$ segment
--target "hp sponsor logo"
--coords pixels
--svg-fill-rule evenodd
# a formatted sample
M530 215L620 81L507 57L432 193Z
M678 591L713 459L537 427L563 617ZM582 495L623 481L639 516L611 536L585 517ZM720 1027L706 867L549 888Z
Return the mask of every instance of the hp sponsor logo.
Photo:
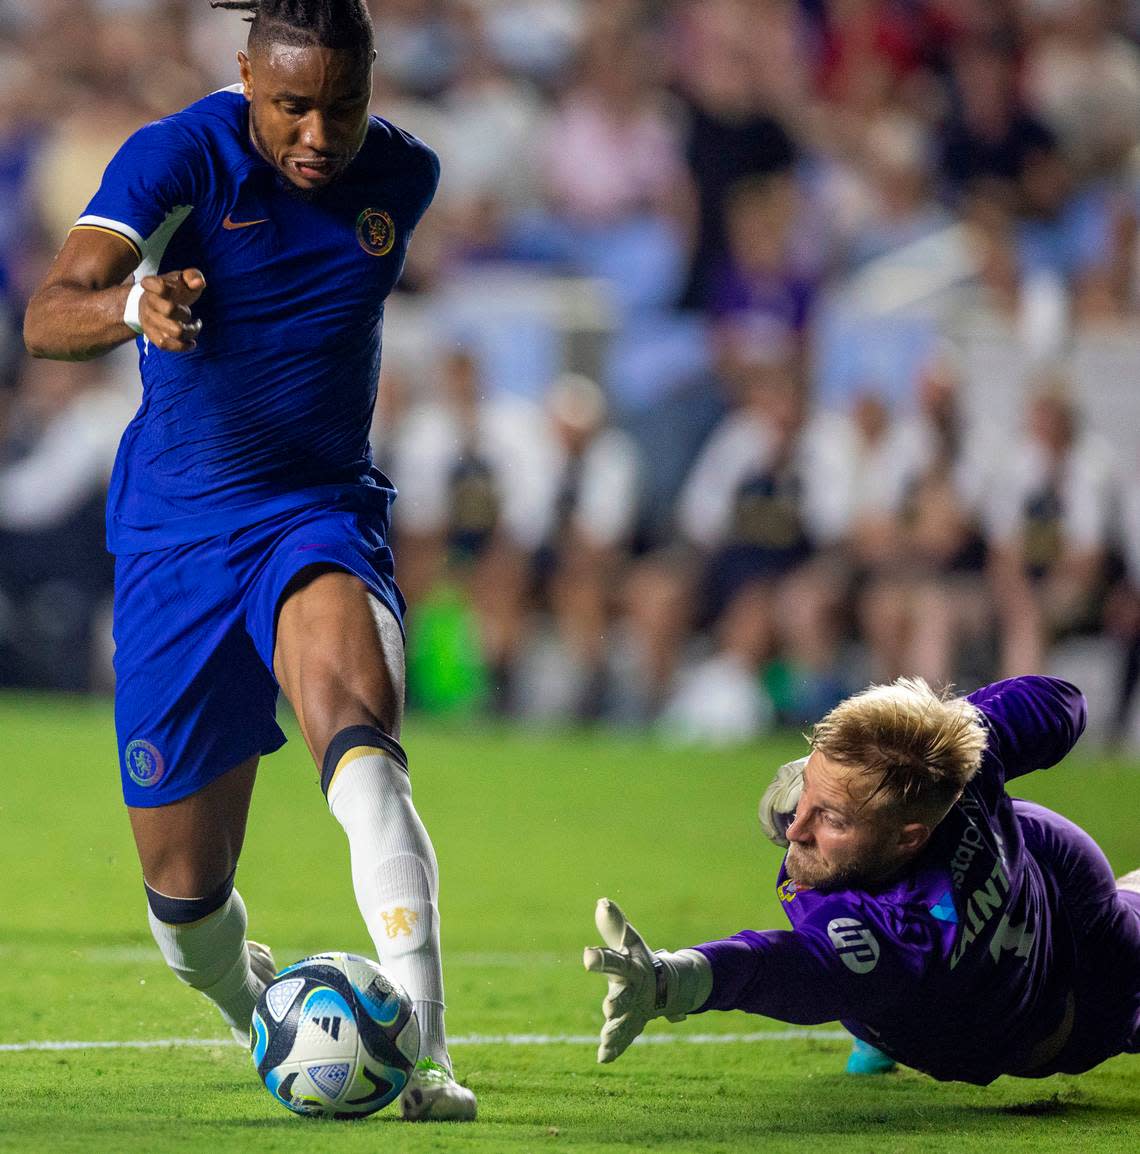
M836 918L829 922L827 928L828 936L844 964L856 974L864 974L873 970L880 956L880 948L876 939L869 929L856 919L850 918Z

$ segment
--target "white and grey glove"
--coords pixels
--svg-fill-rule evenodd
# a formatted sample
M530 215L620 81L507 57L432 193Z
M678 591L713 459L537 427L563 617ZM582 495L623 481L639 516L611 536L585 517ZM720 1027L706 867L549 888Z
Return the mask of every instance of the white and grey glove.
M606 974L608 978L608 993L603 1002L604 1020L597 1057L599 1063L611 1062L622 1053L642 1031L649 1020L663 1016L672 1021L680 1021L706 1001L712 990L712 972L708 961L698 950L686 949L673 953L662 951L652 952L616 904L605 898L598 900L594 920L605 944L602 948L589 947L584 950L583 961L586 970Z
M803 788L803 770L808 760L808 756L783 764L760 800L758 812L759 823L766 837L776 845L787 848L789 844L786 832L794 819L796 810Z

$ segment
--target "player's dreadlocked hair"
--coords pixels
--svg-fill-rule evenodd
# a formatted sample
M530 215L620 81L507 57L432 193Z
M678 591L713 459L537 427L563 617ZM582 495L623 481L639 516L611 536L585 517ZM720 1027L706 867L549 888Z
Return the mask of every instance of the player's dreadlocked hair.
M373 46L373 27L366 0L210 0L212 8L235 10L249 13L246 19L250 24L249 47L262 47L272 43L302 46L317 46L366 53L370 59Z

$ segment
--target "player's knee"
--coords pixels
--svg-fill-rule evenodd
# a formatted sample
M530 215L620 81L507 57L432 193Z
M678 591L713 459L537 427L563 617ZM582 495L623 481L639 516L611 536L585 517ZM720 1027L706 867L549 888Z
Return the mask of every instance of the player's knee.
M154 918L169 926L185 926L198 922L216 912L225 905L234 889L235 867L221 883L202 896L196 897L181 897L168 895L144 881L148 905Z
M315 759L320 759L323 768L322 748L327 752L346 730L371 729L378 731L387 741L397 743L391 735L398 732L401 715L398 695L394 692L391 680L384 671L373 668L341 669L323 668L316 670L300 701L299 712L304 719L305 734Z

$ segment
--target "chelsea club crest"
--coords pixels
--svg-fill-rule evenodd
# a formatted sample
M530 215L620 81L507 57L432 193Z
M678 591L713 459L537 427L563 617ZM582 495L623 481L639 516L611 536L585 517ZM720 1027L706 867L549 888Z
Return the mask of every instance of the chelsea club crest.
M163 776L165 767L161 752L151 743L144 740L134 740L126 746L125 755L126 768L133 781L140 786L149 787L158 783Z
M375 256L384 256L392 249L395 239L395 226L389 214L383 211L367 207L358 217L356 223L356 233L360 246L369 254Z

